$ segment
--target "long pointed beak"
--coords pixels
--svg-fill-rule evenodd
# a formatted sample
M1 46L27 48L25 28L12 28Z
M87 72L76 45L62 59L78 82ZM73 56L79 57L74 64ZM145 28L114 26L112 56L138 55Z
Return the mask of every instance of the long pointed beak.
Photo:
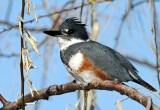
M44 31L42 32L48 35L56 37L60 35L61 35L63 34L59 31Z

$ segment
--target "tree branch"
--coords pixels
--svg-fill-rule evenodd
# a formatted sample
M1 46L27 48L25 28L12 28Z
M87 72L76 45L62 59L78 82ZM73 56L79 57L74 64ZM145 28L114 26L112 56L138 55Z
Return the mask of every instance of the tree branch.
M145 107L147 107L147 106L150 101L147 100L150 100L148 97L140 93L136 90L133 88L127 86L120 83L116 83L112 81L94 81L87 86L81 85L76 84L75 82L71 82L66 84L60 85L53 85L49 87L38 91L39 93L34 92L34 96L32 97L30 93L24 96L25 100L25 103L33 102L42 99L47 99L48 101L49 96L65 94L66 93L73 92L77 90L88 90L93 89L108 90L113 91L113 90L118 92L123 95L125 95L136 101L141 104ZM0 110L4 110L19 109L22 107L22 98L20 98L17 102L13 102L1 108L0 109ZM160 108L156 105L153 103L152 102L151 110L160 110Z
M25 106L24 97L24 77L23 64L23 53L24 55L23 51L24 47L23 36L23 23L21 20L21 26L20 24L21 28L20 26L21 30L21 34L22 32L21 37L21 53L20 64L20 68L21 82L21 90L22 104L22 109L25 110ZM24 18L24 14L25 4L25 0L22 0L22 7L21 16L23 20Z
M157 68L156 65L152 64L146 60L137 59L133 57L126 55L124 56L126 57L130 60L136 63L142 64L149 67L153 69L156 69Z
M6 100L0 93L0 101L1 101L3 105L7 105L8 101L6 101Z
M51 16L56 14L60 14L64 12L75 10L81 8L81 5L78 6L74 7L72 7L67 9L59 10L61 11L56 11L52 13L44 15L37 17L37 19L41 19L42 18ZM1 35L2 33L10 30L14 28L16 28L20 25L14 25L10 27L8 29L4 29L1 31L0 32ZM24 24L33 22L34 21L36 20L34 19L24 22ZM99 3L103 3L107 1L114 1L112 0L108 0L104 1L98 1L97 4ZM92 3L86 3L88 4L83 4L83 6L88 6ZM9 25L11 24L4 22L6 23L2 23L5 24Z

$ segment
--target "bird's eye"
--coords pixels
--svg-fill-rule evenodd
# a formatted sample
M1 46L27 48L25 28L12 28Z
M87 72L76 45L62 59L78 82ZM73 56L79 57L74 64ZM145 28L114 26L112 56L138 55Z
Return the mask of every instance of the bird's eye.
M71 28L68 32L69 34L73 34L74 32L73 28L72 30Z
M61 32L65 34L69 35L74 33L74 30L72 29L62 29Z

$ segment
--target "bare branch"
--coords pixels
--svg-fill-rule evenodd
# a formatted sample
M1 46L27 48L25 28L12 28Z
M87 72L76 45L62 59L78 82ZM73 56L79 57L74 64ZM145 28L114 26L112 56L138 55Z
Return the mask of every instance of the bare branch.
M21 89L22 103L22 109L25 110L25 106L24 97L24 77L23 64L23 53L24 55L23 50L24 46L23 37L23 23L21 20L21 28L20 26L21 30L20 30L22 34L21 35L21 53L20 64L20 68L21 82ZM22 0L22 10L21 14L22 20L24 18L24 14L25 4L25 0Z
M160 74L159 76L160 72L159 74L159 68L158 70L159 66L159 60L158 56L159 56L158 50L158 46L157 41L158 41L157 30L157 21L156 10L154 0L150 1L154 3L152 3L153 17L153 32L155 39L154 38L155 44L156 53L155 51L156 59L156 63L157 77L159 85L159 89L160 87L160 76L159 78Z
M37 19L41 19L42 18L51 16L57 14L61 14L61 13L73 10L75 10L82 7L80 4L79 6L73 7L67 9L59 10L61 11L56 11L52 13L44 15L37 17ZM7 29L5 29L2 31L0 33L1 34L4 32L8 31L14 28L19 26L20 25L15 25L11 27L10 27ZM34 21L36 20L34 19L24 22L24 24L33 22ZM85 4L82 5L84 6L88 6L91 4L89 3ZM96 3L102 3L107 1L99 1ZM111 0L106 0L109 1L113 1Z
M19 26L8 21L1 21L0 19L0 24L5 25L9 27L11 27L7 29L13 28L17 28L18 30ZM45 28L37 28L25 27L24 30L34 31L38 32L36 31L43 31L47 29ZM5 28L3 31L6 30ZM2 31L1 30L1 32L2 32Z
M80 15L80 21L82 21L82 16L83 10L84 0L82 0L81 8Z
M60 85L53 85L49 87L38 91L39 93L38 95L35 91L34 94L33 98L30 93L24 96L25 100L25 103L32 102L42 99L49 99L49 96L59 95L67 93L76 91L77 90L88 90L92 89L107 90L113 91L113 90L118 92L122 95L125 95L136 101L141 104L145 107L147 106L149 101L148 102L148 97L140 93L136 90L133 88L127 86L120 83L116 83L112 81L94 81L87 86L81 85L76 84L75 82L71 82L66 84ZM20 109L22 106L22 98L20 98L17 102L13 102L1 108L0 109L1 110L18 109ZM160 110L160 108L156 105L153 103L152 102L151 110Z
M153 69L156 69L157 68L156 65L152 64L151 63L147 61L134 58L134 57L124 55L128 58L128 59L137 63L142 64L149 67Z
M0 93L0 100L4 106L8 104L8 100L7 102L6 100Z

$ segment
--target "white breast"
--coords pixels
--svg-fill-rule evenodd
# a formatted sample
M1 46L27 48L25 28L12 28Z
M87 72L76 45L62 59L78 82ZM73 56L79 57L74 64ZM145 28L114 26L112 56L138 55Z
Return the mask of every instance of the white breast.
M76 80L76 83L79 84L84 84L85 85L92 82L92 81L99 80L101 79L97 79L94 73L91 73L94 71L85 71L80 74L78 74L78 78L79 76L82 80L83 79L84 82L79 81L81 80Z
M82 65L83 61L83 54L79 52L74 55L72 56L71 57L68 64L69 64L69 67L74 70L78 70Z

